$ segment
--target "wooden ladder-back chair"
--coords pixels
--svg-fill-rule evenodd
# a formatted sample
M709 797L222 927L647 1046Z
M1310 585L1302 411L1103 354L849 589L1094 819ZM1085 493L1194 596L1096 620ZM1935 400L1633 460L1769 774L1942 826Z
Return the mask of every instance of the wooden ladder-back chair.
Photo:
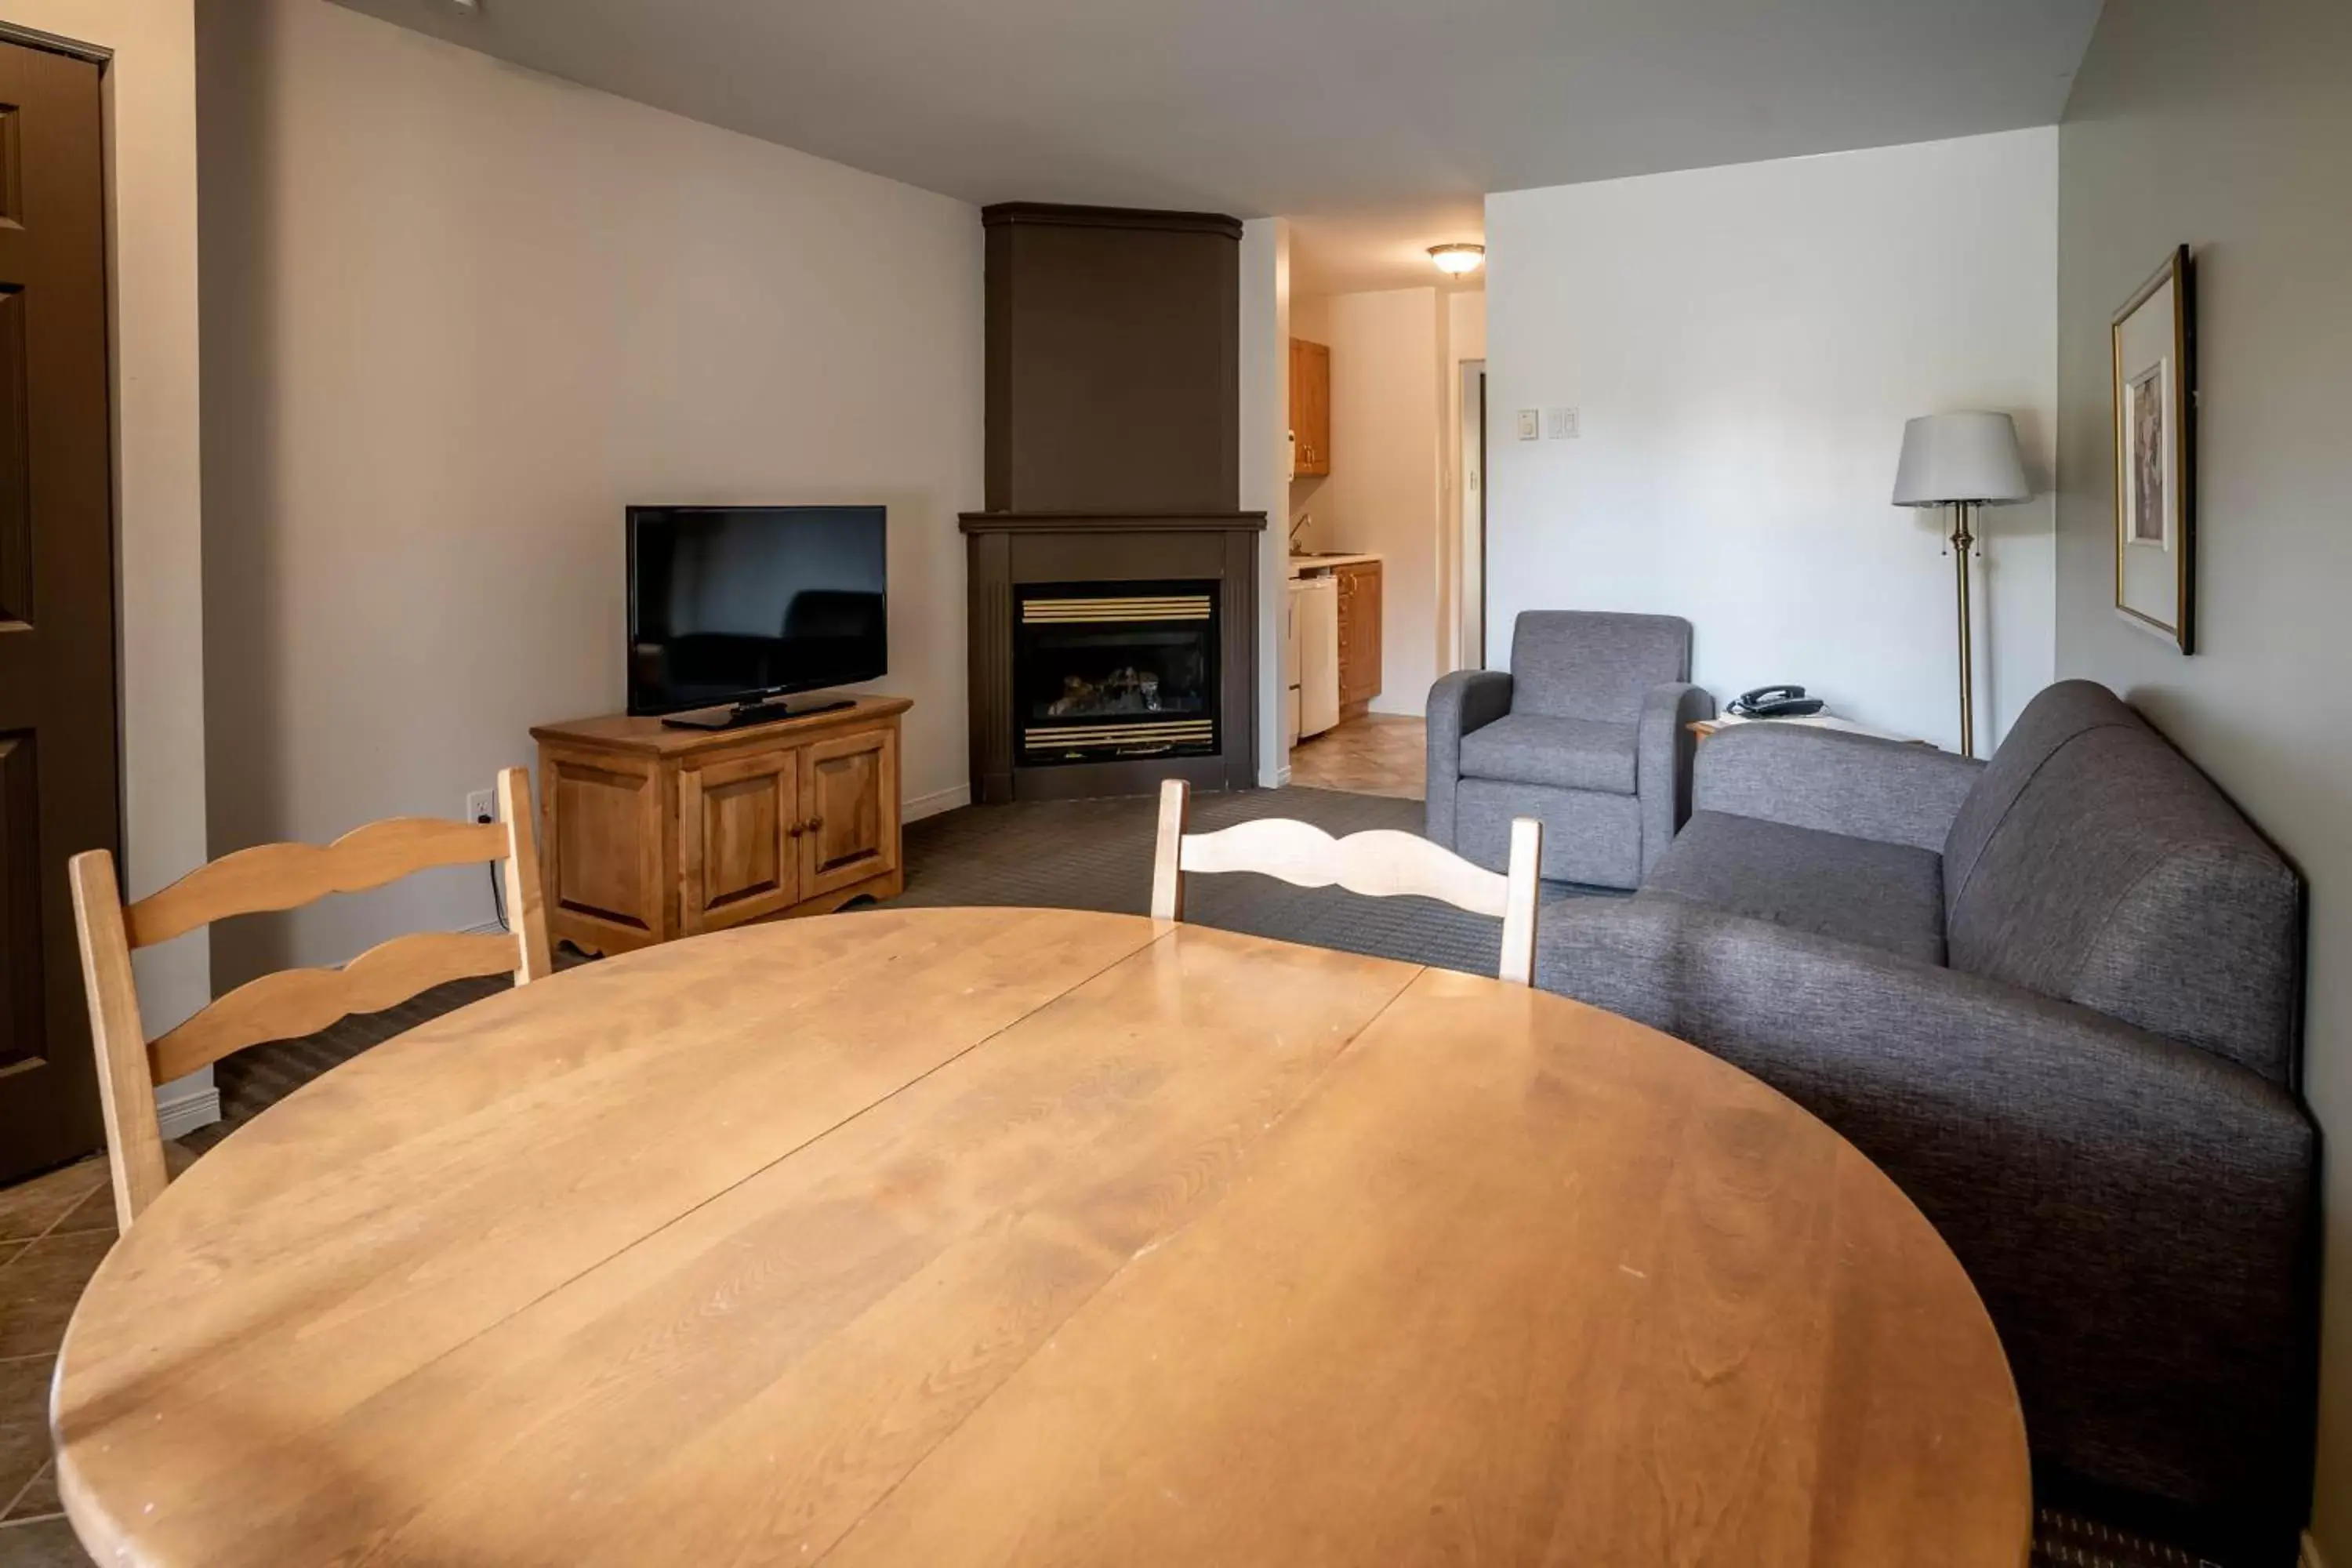
M125 1229L161 1194L168 1181L153 1089L254 1044L307 1035L349 1015L379 1011L450 980L510 972L519 985L551 973L532 822L532 797L527 770L509 767L498 776L500 821L482 825L422 817L388 819L360 827L325 847L297 843L255 846L215 860L147 898L123 906L111 853L100 849L74 856L69 869L119 1223ZM232 916L299 908L331 894L365 891L427 868L502 861L510 935L423 931L383 942L339 968L299 968L259 977L228 993L151 1042L144 1038L130 954Z
M1369 830L1337 839L1311 824L1283 818L1262 818L1206 834L1186 833L1190 786L1171 779L1162 784L1156 845L1151 913L1154 919L1183 920L1185 874L1256 871L1301 887L1338 886L1366 896L1423 895L1504 921L1499 978L1507 984L1532 984L1541 839L1541 823L1523 816L1513 822L1507 875L1488 871L1416 835L1395 830Z

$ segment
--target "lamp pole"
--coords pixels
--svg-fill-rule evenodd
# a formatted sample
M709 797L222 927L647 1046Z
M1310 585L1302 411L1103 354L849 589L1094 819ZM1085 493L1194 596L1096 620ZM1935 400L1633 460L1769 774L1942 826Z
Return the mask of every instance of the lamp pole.
M1953 529L1949 539L1955 558L1958 629L1958 665L1960 731L1960 752L1964 757L1974 758L1972 717L1973 699L1969 569L1969 557L1975 541L1970 528L1972 502L1962 500L1953 502Z

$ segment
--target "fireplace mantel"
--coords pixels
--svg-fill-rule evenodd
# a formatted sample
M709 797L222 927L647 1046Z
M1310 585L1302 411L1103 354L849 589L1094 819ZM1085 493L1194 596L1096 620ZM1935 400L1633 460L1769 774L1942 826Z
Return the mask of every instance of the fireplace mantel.
M984 803L1149 793L1171 777L1200 790L1245 789L1255 784L1260 562L1267 517L1239 510L1239 221L1226 215L1008 204L984 209L985 282L983 507L961 518L968 553L970 730L973 799ZM1129 599L1172 591L1211 597L1213 710L1187 717L1182 736L1166 718L1106 726L1118 735L1061 736L1034 680L1024 698L1015 688L1043 668L1040 640L1022 644L1014 623L1025 587L1066 585L1071 598ZM1065 671L1081 691L1108 678L1178 681L1185 666L1152 637L1137 637L1133 663ZM1072 658L1083 666L1120 635L1108 632Z

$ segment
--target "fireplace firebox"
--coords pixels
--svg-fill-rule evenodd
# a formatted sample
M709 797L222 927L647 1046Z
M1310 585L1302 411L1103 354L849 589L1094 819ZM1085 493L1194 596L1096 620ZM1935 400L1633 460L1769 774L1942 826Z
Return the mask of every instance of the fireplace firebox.
M1214 755L1219 751L1217 581L1024 584L1015 588L1014 744L1021 764L1033 766L1134 758Z

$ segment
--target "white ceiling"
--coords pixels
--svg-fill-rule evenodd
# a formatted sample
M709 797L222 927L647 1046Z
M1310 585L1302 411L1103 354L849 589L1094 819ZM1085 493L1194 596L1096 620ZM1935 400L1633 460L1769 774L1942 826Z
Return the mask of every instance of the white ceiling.
M341 3L568 79L971 201L1034 200L1221 210L1244 216L1334 214L1392 249L1423 216L1475 211L1483 193L1997 131L2057 121L2102 0L483 0L471 16L448 0L344 0ZM1356 264L1334 251L1335 275Z
M1483 289L1483 269L1457 280L1439 272L1426 252L1431 246L1459 241L1483 243L1483 199L1472 195L1356 212L1294 216L1292 222L1291 281L1295 295L1318 295L1430 285L1447 291Z

